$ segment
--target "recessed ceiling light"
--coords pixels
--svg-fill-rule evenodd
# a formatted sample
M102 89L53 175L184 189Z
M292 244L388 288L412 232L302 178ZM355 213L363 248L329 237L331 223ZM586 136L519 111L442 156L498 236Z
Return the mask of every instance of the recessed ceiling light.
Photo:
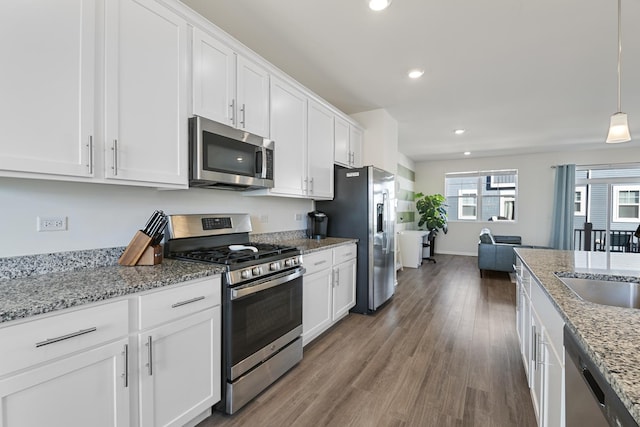
M369 9L376 11L380 11L385 9L391 4L392 0L370 0L368 1L369 5Z
M413 79L415 79L419 78L424 74L424 70L416 69L414 69L409 71L408 76Z
M468 151L464 152L465 157L466 156L468 156L472 153L469 151Z
M459 135L460 135L464 134L466 130L464 129L456 129L455 131L454 129L454 134Z

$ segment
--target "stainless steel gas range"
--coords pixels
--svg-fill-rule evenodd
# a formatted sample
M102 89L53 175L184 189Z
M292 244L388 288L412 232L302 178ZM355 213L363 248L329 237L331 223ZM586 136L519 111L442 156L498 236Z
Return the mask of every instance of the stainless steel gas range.
M284 246L251 242L249 238L251 227L249 214L213 214L209 215L169 215L168 236L165 246L165 257L223 265L227 271L223 274L222 339L222 402L217 408L229 414L233 414L295 365L302 359L302 276L304 272L301 253L297 248Z

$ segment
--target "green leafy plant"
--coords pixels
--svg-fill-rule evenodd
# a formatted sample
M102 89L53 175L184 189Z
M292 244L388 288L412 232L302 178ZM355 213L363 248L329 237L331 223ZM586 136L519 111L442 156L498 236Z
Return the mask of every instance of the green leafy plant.
M446 235L448 228L447 221L446 200L444 196L440 194L426 195L420 192L415 195L414 200L416 200L416 207L420 215L420 219L417 226L421 227L423 226L428 230L434 233L438 233L438 230L443 230Z

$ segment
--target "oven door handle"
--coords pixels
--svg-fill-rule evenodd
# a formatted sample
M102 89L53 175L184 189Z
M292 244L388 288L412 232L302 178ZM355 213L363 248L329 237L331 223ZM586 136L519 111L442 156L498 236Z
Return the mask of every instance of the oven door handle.
M302 276L306 272L306 268L300 268L292 272L287 272L281 275L273 277L262 283L238 289L231 289L231 300L235 300L241 298L278 286Z

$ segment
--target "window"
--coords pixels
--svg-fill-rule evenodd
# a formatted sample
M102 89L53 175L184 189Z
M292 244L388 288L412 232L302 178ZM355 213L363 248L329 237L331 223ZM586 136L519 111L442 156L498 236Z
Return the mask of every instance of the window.
M574 200L575 208L575 216L585 216L585 212L586 205L585 201L586 193L586 186L576 186L575 191L575 196Z
M477 217L477 190L459 190L458 207L459 219L471 220L475 220Z
M514 221L516 217L517 193L517 170L501 170L499 171L481 171L454 173L446 173L445 178L445 195L448 207L448 220L453 221Z
M613 185L613 222L637 222L640 218L640 185Z

